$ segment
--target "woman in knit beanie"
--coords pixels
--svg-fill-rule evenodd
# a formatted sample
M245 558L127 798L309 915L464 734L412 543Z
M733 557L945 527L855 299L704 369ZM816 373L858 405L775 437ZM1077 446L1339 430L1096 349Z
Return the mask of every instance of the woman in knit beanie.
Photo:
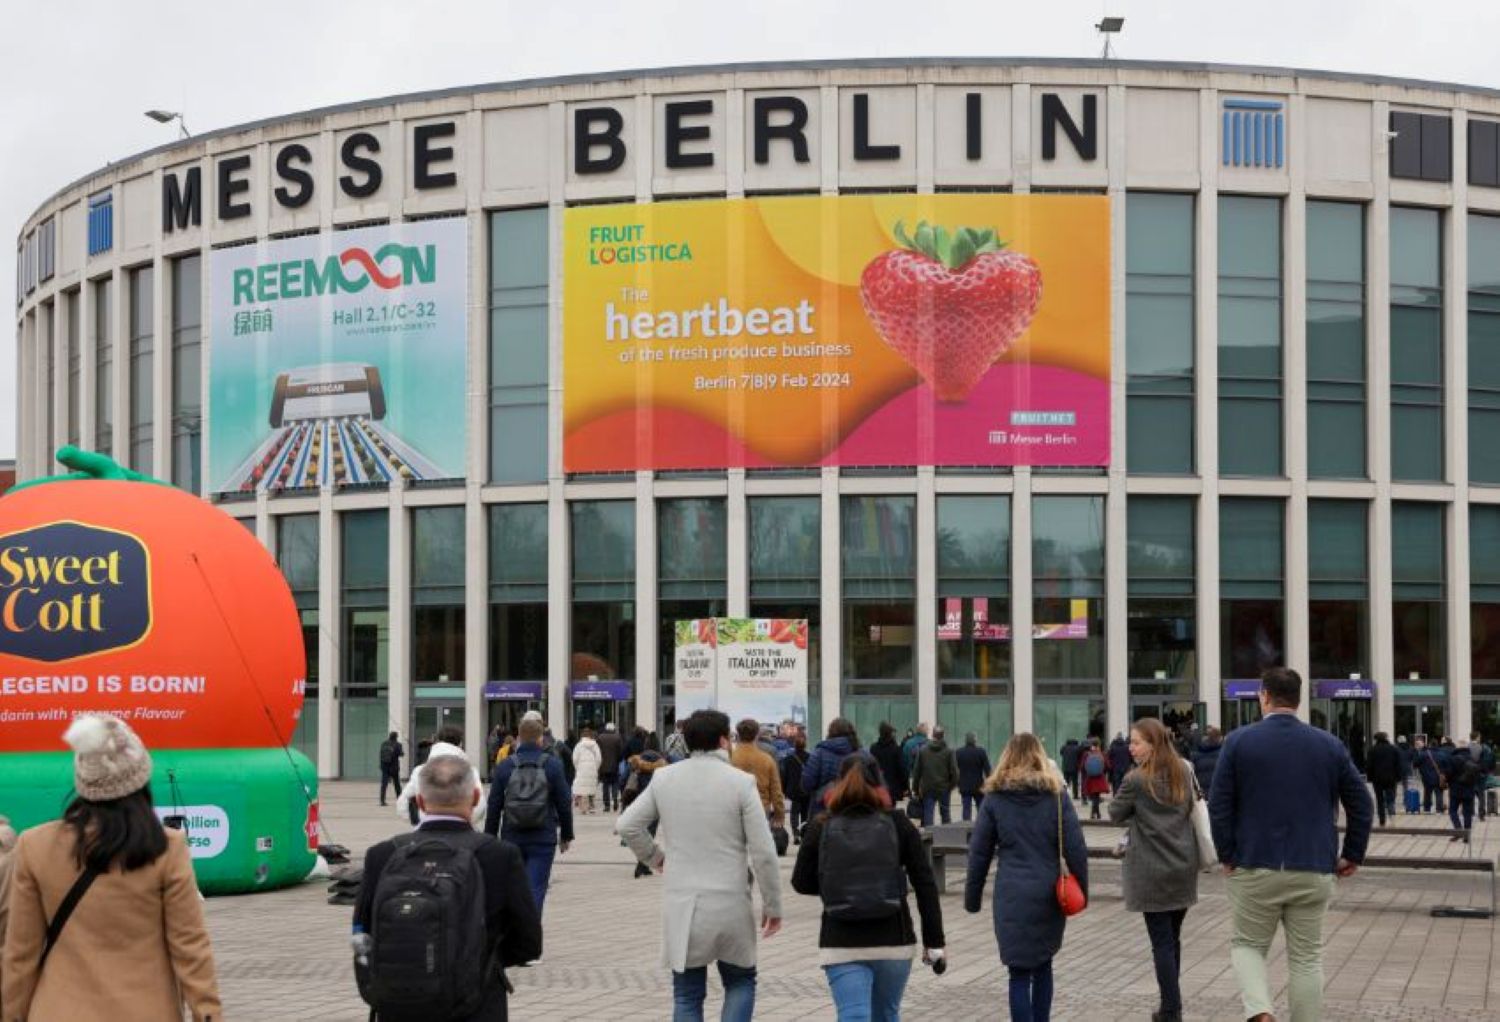
M6 1019L142 1022L181 1018L184 1004L196 1022L222 1017L212 953L186 841L181 831L164 829L155 813L149 788L152 766L150 754L129 726L113 716L89 715L75 719L62 738L74 751L74 799L60 819L23 832L15 849L10 918L0 970L0 1007ZM49 950L46 945L49 925L70 893L81 890L72 913Z

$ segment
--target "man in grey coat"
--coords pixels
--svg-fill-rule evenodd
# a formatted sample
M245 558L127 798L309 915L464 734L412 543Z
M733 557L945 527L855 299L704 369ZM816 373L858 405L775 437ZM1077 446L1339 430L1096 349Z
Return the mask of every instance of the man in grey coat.
M754 778L729 764L730 720L721 712L706 710L693 713L682 730L690 753L689 759L655 771L651 782L622 815L616 830L641 863L663 873L664 962L673 972L674 1022L702 1022L708 964L716 961L725 992L723 1022L747 1022L753 1015L756 974L757 927L746 861L762 894L761 937L772 937L781 926L781 888L775 848ZM660 821L662 840L654 839L649 829Z

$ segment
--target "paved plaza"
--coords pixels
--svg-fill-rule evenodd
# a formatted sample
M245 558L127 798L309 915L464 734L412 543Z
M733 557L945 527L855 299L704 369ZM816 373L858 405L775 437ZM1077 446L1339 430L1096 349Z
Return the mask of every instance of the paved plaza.
M1326 1019L1500 1020L1500 949L1494 920L1432 919L1428 909L1440 904L1488 906L1491 895L1487 876L1369 871L1341 884L1325 925ZM631 858L612 835L613 816L580 816L579 840L556 866L544 918L546 948L542 965L513 972L512 1017L557 1020L644 1020L670 1017L670 976L659 963L659 879L632 879ZM363 1020L368 1014L355 992L348 948L350 908L327 905L324 883L259 895L210 899L207 908L229 1020ZM1093 903L1071 923L1056 963L1056 1019L1148 1019L1157 1004L1148 943L1140 917L1123 911L1118 864L1092 861ZM993 1019L1006 1017L1005 972L999 962L988 908L974 916L962 911L961 870L950 870L950 892L943 899L951 965L943 977L917 967L906 997L906 1018ZM819 902L790 892L791 855L781 862L787 916L782 933L762 944L756 1018L771 1020L832 1019L834 1015L816 955ZM1242 1019L1229 962L1229 911L1222 879L1213 875L1200 884L1200 900L1184 925L1183 994L1189 1019ZM331 839L361 855L371 843L404 828L393 808L378 808L374 782L328 782L322 786L322 814ZM1444 837L1383 837L1376 829L1371 855L1464 855ZM1476 827L1475 855L1500 854L1500 819ZM1279 937L1273 948L1272 976L1284 1009L1285 962ZM1117 831L1090 827L1090 845L1111 846ZM1400 825L1446 826L1446 818L1398 816ZM716 984L710 988L710 1017L716 1017Z

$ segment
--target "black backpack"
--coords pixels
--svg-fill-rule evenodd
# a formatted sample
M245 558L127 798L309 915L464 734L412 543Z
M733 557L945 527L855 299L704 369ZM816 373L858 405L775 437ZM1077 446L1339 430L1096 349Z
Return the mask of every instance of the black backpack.
M379 754L380 758L380 765L384 768L389 769L396 763L395 744L388 740L381 745Z
M490 976L485 886L476 850L493 838L472 831L416 832L393 838L395 850L378 880L370 917L371 937L368 978L360 984L361 995L383 1022L466 1018L481 1010Z
M1455 775L1456 782L1463 787L1472 788L1479 788L1484 780L1485 772L1482 766L1473 757L1466 757Z
M505 786L504 823L512 829L521 830L536 830L547 826L550 803L550 787L543 762L539 760L535 762L517 762Z
M847 922L886 919L901 912L907 890L905 873L901 861L900 840L894 820L884 811L829 815L823 829L818 866L819 888L826 914L833 919Z

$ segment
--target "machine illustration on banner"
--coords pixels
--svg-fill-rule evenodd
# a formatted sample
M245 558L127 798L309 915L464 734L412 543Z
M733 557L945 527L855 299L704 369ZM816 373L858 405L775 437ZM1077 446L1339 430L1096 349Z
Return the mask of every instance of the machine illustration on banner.
M1103 197L1080 195L858 195L831 197L777 197L569 208L565 214L564 469L569 472L878 465L1103 466L1109 463L1110 355L1109 204Z
M210 476L214 492L250 492L455 477L463 475L465 417L451 413L464 402L467 340L467 234L463 221L431 221L289 239L214 252L213 324L217 341L210 369Z

